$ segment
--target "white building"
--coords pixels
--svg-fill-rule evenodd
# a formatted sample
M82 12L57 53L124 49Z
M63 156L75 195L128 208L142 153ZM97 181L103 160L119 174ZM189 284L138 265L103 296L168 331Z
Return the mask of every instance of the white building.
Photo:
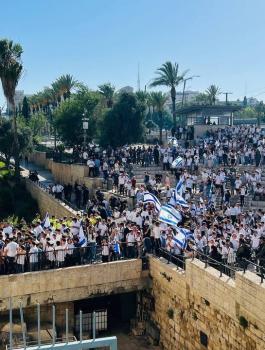
M196 97L201 93L198 91L197 91L188 90L184 92L184 103L188 103L194 101ZM176 94L176 104L181 104L183 96L183 92L181 91L177 91ZM171 106L172 104L170 92L168 94L168 101L166 105L167 108L169 112L172 111L172 107Z

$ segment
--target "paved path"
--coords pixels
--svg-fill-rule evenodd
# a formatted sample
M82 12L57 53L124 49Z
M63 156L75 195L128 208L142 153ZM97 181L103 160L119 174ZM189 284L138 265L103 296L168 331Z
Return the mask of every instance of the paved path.
M47 187L51 184L54 184L55 182L54 178L51 172L51 171L48 170L42 167L31 162L29 162L26 164L23 160L21 163L22 173L22 175L27 177L29 173L29 171L37 171L39 176L39 179L40 183L46 187Z

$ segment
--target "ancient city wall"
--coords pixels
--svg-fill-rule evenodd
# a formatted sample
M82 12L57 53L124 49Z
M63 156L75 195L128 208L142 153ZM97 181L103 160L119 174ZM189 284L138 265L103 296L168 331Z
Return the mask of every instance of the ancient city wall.
M152 281L151 293L155 301L154 309L151 313L151 318L160 330L160 342L164 350L207 349L201 343L200 337L208 337L208 349L214 350L218 349L259 350L265 349L265 314L264 310L265 294L265 284L260 285L260 280L255 274L248 272L244 275L238 272L234 281L226 276L220 278L218 271L210 267L205 269L203 263L197 260L187 262L186 271L177 270L176 266L155 258L150 258L150 274Z
M25 178L24 180L25 182L26 189L37 202L38 203L39 211L43 218L48 211L51 215L55 215L56 217L73 216L77 214L74 210L69 207L62 202L60 202L53 197L53 196L46 192L41 188L30 180Z
M27 273L16 275L0 276L0 284L5 287L0 289L0 311L4 311L8 309L9 305L9 298L12 297L13 308L18 308L21 301L23 307L31 307L38 303L42 305L72 301L107 295L115 293L117 294L140 290L146 287L147 283L147 273L142 271L142 264L141 260L133 259L133 260L113 262L108 263L69 267L67 268Z

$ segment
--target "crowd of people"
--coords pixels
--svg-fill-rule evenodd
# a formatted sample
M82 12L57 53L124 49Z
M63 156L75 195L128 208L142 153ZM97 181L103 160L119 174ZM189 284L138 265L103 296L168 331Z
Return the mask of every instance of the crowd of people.
M18 226L7 222L1 223L0 230L0 273L22 272L27 270L34 271L41 268L61 267L83 263L105 262L120 259L139 257L152 253L158 255L164 251L179 257L188 257L192 255L207 256L214 261L235 268L245 268L252 261L265 268L265 212L261 209L248 209L245 205L245 197L252 195L256 198L263 200L262 172L261 168L264 163L265 146L263 129L255 127L227 127L213 132L209 132L193 146L172 144L166 147L148 146L124 147L118 150L108 149L103 151L94 146L87 150L82 150L84 163L88 164L91 159L94 163L90 176L97 176L102 172L106 178L113 173L117 173L117 179L114 185L120 193L135 197L135 208L129 211L126 201L114 195L108 201L99 188L93 198L86 187L77 184L73 187L55 184L50 190L59 199L63 196L69 199L69 193L80 191L79 200L86 209L76 217L66 218L50 218L48 226L37 217L30 225L22 221ZM176 228L159 221L155 206L151 203L145 203L143 194L147 191L153 194L163 203L169 202L174 194L175 183L182 183L181 197L188 203L188 207L175 206L182 215L178 225L185 228L192 233L184 248L179 246L175 241ZM146 171L144 182L140 187L134 180L132 164L138 164L147 168L151 163L164 168L164 177L153 177ZM177 157L181 158L181 165L177 167L172 166ZM239 165L253 165L249 171Z

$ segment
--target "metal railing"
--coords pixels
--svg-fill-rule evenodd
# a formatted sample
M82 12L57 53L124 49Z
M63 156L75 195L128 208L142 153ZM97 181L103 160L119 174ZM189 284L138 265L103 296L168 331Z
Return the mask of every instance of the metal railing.
M198 251L193 250L192 253L192 260L195 258L199 259L200 261L204 262L205 266L205 268L209 267L209 266L214 268L219 271L219 275L221 278L224 274L234 279L235 277L235 272L243 269L237 266L233 263L229 264L227 263L227 259L222 259L222 261L217 260L213 258L208 255Z
M186 268L186 259L188 258L183 255L177 255L163 248L159 248L158 257L162 257L167 260L168 265L170 263L175 264L178 270L179 268L185 270Z
M264 281L265 269L265 267L257 264L247 259L243 259L245 262L243 269L243 273L245 273L248 269L248 267L249 265L253 267L254 271L253 270L250 272L253 272L261 278L261 283L265 282Z
M171 263L176 265L177 269L181 269L186 270L186 260L190 259L194 260L196 258L203 262L205 268L212 267L219 271L219 276L221 277L225 275L235 280L235 273L241 270L244 274L248 270L255 274L261 278L261 283L265 282L264 281L265 273L265 267L254 263L246 259L235 259L235 262L230 264L227 261L227 259L217 260L213 258L208 255L198 251L193 250L190 257L182 255L177 255L165 249L161 248L160 247L158 257L162 257L166 259L168 264ZM251 270L249 270L249 266L253 266Z
M102 253L102 246L96 243L90 243L84 247L78 247L62 249L50 249L32 253L29 250L22 254L18 254L14 257L2 256L2 264L0 264L0 275L18 274L20 273L41 271L69 267L103 263L141 258L143 262L143 270L148 269L148 263L142 253L143 253L142 246L138 247L137 243L133 243L133 245L129 245L125 242L120 244L120 251L116 251L114 247L110 245L109 255L104 256Z

